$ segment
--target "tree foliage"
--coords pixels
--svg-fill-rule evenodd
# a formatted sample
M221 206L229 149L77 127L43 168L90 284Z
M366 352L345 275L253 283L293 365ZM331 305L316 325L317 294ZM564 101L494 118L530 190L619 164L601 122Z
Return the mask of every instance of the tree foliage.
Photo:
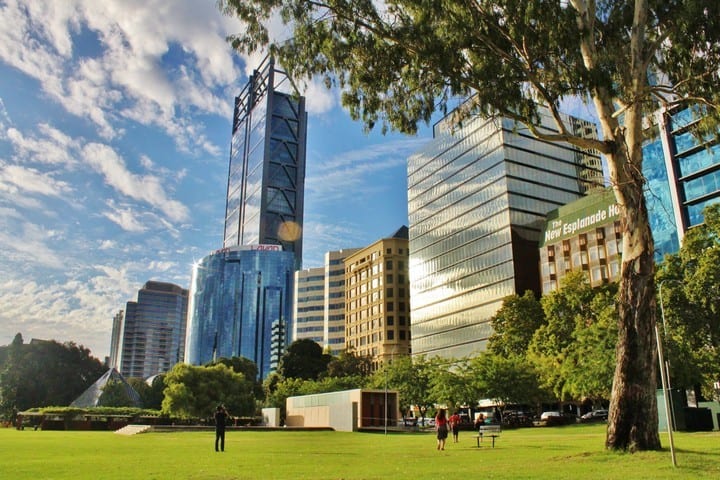
M542 389L539 382L539 377L534 365L521 355L503 355L490 352L484 352L470 361L469 369L472 373L472 385L477 394L477 398L490 398L502 405L515 404L525 404L538 406L551 397Z
M327 366L331 359L330 355L323 353L322 349L318 343L310 339L300 339L294 341L287 349L281 359L278 372L283 378L317 379L326 372Z
M234 416L251 416L255 414L255 399L253 393L253 382L246 379L242 373L237 373L222 363L211 366L196 366L180 363L175 365L165 378L165 394L162 404L162 413L169 416L184 418L210 418L218 404L224 404L229 413Z
M595 149L606 156L610 180L621 212L623 252L618 308L619 321L617 355L606 444L609 448L634 451L660 448L655 395L655 325L654 248L643 191L642 146L646 138L644 121L657 106L669 107L701 103L709 116L700 124L708 128L720 117L720 4L713 0L431 0L420 2L413 0L318 0L218 0L221 10L242 20L243 31L231 37L233 47L247 53L267 48L295 81L316 77L342 90L342 101L352 116L371 128L376 125L412 133L437 110L445 111L459 98L470 99L458 111L458 119L470 114L503 115L524 124L536 137L549 141L563 141L579 147ZM602 134L600 139L588 138L562 119L561 104L572 97L587 102L598 120ZM556 132L537 129L539 105L549 108ZM267 25L277 25L278 18L284 25L281 38L272 36Z
M435 369L432 362L423 356L413 357L402 355L394 357L392 362L384 363L381 368L374 373L369 386L379 389L386 388L398 391L399 401L399 407L406 416L412 407L417 406L423 416L428 408L432 408L436 401L430 391L430 381Z
M2 411L9 412L14 407L21 411L33 407L56 406L67 406L105 372L105 368L99 360L91 356L89 349L70 342L62 344L55 341L34 341L28 344L23 343L22 337L19 333L9 347L6 363L0 369L0 398Z
M665 324L660 329L665 347L665 357L670 366L671 383L676 386L694 387L699 394L709 399L716 395L712 384L720 379L720 305L720 205L716 204L704 209L705 222L687 232L680 250L677 254L667 256L658 272L659 295L663 298L657 302L664 311Z
M542 386L552 392L559 401L579 402L585 399L609 398L615 364L615 347L617 339L616 285L592 288L583 272L570 272L563 278L560 289L544 296L541 301L547 322L535 331L527 354L539 372Z
M327 365L327 370L325 374L328 377L337 377L360 376L368 374L371 368L371 361L368 357L355 354L352 350L343 350L338 355L331 358Z
M491 320L493 335L489 338L488 350L493 353L504 356L525 354L536 330L546 323L544 312L540 303L532 291L527 291L521 296L515 294L504 299L502 307L496 313Z

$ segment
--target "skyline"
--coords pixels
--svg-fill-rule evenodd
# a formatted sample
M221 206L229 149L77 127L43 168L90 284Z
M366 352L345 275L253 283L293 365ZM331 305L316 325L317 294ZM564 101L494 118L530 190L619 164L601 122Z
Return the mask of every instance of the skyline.
M92 2L88 0L44 1L7 0L0 8L0 270L0 345L9 344L17 332L27 341L33 338L73 341L86 347L100 360L109 354L113 315L137 297L137 291L149 280L174 283L186 289L189 285L192 263L222 246L222 240L233 101L262 57L245 58L233 52L224 37L242 27L236 20L220 15L213 1L181 0L169 5L161 0ZM430 128L422 128L417 136L365 134L360 123L352 121L339 104L339 94L314 83L306 86L308 126L303 268L321 266L324 252L367 245L407 224L406 159L430 138Z

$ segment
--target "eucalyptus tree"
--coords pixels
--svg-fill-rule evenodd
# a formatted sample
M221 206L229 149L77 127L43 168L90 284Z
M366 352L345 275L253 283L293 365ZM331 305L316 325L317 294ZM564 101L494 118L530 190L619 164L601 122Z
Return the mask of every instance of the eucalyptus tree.
M608 448L634 451L661 448L658 430L655 389L655 298L653 244L643 192L642 147L645 137L645 120L659 105L666 108L699 102L711 121L719 118L720 42L720 3L712 0L360 0L218 0L221 10L242 20L242 31L229 37L233 47L244 53L268 50L295 81L316 77L342 91L342 101L353 118L361 119L368 129L379 125L414 134L420 121L428 122L435 110L445 111L459 97L472 98L458 114L500 115L513 118L541 139L596 150L607 158L609 176L621 214L623 252L619 298L619 333L609 423L605 442ZM582 100L595 112L602 135L600 140L579 135L562 120L561 104L572 97ZM557 128L556 134L537 129L540 105L548 108ZM283 26L274 36L268 26Z

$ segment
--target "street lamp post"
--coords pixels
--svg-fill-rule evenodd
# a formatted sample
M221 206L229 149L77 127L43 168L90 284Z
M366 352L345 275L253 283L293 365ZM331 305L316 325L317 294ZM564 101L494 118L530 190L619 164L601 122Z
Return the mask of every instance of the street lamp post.
M673 437L673 425L671 422L671 418L669 394L666 364L664 360L662 341L661 340L657 322L655 322L655 333L658 352L658 356L665 407L667 427L672 461L673 466L677 466ZM661 314L665 334L667 332L665 320L663 299L662 294L662 286L665 280L659 282L658 293L660 300Z

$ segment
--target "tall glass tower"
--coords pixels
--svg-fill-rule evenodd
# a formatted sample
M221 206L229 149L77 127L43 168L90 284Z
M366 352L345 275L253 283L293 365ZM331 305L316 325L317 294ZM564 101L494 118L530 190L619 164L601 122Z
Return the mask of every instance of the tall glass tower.
M526 129L505 118L486 119L475 117L452 129L445 121L436 126L434 139L421 151L411 156L408 161L409 241L410 248L409 267L411 300L412 354L456 358L474 355L483 349L492 331L489 321L499 308L506 296L528 290L540 292L539 257L538 244L548 212L574 200L603 183L602 163L598 152L579 150L569 145L544 142L537 139ZM580 135L592 137L596 134L593 124L567 116L564 120L570 129ZM540 129L552 134L554 126L548 114L541 117Z
M282 245L284 250L294 252L296 269L300 269L302 264L302 236L304 203L305 153L307 116L304 97L300 96L285 73L277 69L272 58L266 58L250 77L248 83L235 100L227 191L224 237L223 247L256 244L273 244Z
M715 135L709 135L703 138L692 132L692 128L702 117L702 111L696 107L657 112L655 116L657 131L643 147L643 173L646 179L645 196L655 247L655 259L660 262L664 255L677 252L687 230L704 222L703 210L706 206L720 201L720 143Z
M152 281L148 281L138 292L137 301L127 302L122 327L122 342L120 358L120 373L126 377L147 378L155 374L167 372L177 363L183 360L184 355L188 302L188 291L174 284Z
M261 379L277 367L278 354L284 351L288 343L288 336L283 333L292 329L294 254L276 245L252 245L221 249L207 256L194 266L190 291L188 331L185 362L196 365L204 364L222 357L242 356L255 362Z

